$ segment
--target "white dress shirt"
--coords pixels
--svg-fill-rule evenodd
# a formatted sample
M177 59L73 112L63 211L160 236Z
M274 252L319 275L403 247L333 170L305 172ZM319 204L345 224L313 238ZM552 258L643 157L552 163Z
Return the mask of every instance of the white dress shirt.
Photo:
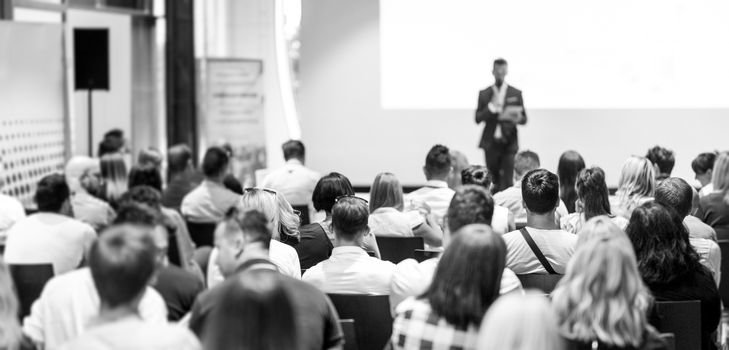
M510 231L512 228L509 227L509 216L510 212L508 208L499 205L495 205L493 215L491 222L491 227L495 233L500 234L504 234Z
M51 278L45 286L39 298L33 303L30 315L25 318L23 324L23 332L35 342L44 343L46 349L54 349L84 333L93 319L98 316L100 305L100 300L89 268L87 267ZM160 324L167 324L167 311L164 300L153 288L147 286L146 291L139 304L139 314L145 321ZM135 336L133 333L127 336Z
M209 180L204 180L203 182L184 197L181 206L181 212L185 219L192 222L203 223L217 222L222 220L229 209L237 205L240 201L241 196L229 190L220 184Z
M442 223L455 191L449 188L447 182L439 180L429 180L424 187L410 193L405 196L405 210L413 210L417 209L417 203L420 202L427 204L431 208L431 212L435 217L438 223L442 225Z
M6 264L36 264L49 263L53 265L55 276L79 267L92 243L96 238L96 234L92 227L75 219L60 214L45 212L41 212L32 215L18 222L8 231L6 247L4 257Z
M705 186L702 187L699 192L699 196L702 197L711 193L715 191L714 190L713 183L710 182Z
M555 271L560 274L564 274L569 260L574 253L577 239L577 235L561 230L545 230L527 227L527 230L537 246ZM507 248L506 265L509 268L516 274L530 274L534 273L543 274L547 274L546 270L537 258L520 232L517 230L508 233L503 236Z
M440 258L439 257L426 260L420 263L413 259L407 259L399 263L394 270L391 282L390 305L393 311L401 302L409 297L416 297L424 293L431 283ZM506 267L503 272L500 288L500 294L506 294L512 292L519 292L523 293L522 285L515 273Z
M114 350L135 349L158 350L196 350L201 349L200 343L190 330L183 326L159 323L146 322L137 316L132 316L112 322L95 325L90 325L86 332L74 340L62 346L60 350Z
M371 233L377 236L393 236L414 237L413 229L424 223L424 217L420 212L414 211L402 212L392 207L381 207L372 212L369 216L368 223Z
M275 190L284 195L288 202L294 205L307 205L311 204L313 191L317 183L321 177L318 173L306 167L297 159L289 159L282 168L276 170L268 174L262 182L261 187Z
M395 265L390 262L371 257L360 247L343 246L333 248L330 258L317 264L306 271L301 279L314 285L325 293L347 294L390 295L390 283Z
M5 244L7 232L14 224L24 218L26 217L23 205L16 198L0 193L0 244Z
M702 238L690 237L689 240L691 245L697 252L700 258L700 262L710 270L718 286L720 281L721 271L721 250L717 243L711 240Z
M301 273L300 262L298 254L294 248L288 245L272 239L270 242L269 253L269 258L277 267L279 272L283 274L297 279L301 279ZM218 249L214 247L210 255L207 270L207 288L210 289L224 281L224 277L221 272L217 263Z
M505 207L510 210L514 217L515 223L526 223L527 219L526 210L523 205L523 199L521 189L521 183L518 183L513 186L497 193L493 197L495 204L501 206ZM560 198L559 204L556 210L556 215L558 220L562 217L568 215L568 211L564 203Z

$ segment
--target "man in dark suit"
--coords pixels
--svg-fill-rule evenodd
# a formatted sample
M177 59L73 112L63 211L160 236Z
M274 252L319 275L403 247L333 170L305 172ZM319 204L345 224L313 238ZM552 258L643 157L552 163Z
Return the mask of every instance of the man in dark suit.
M493 64L493 75L495 79L494 85L480 91L475 118L476 123L486 122L479 146L485 151L486 165L493 177L494 193L512 187L513 179L514 157L518 150L518 143L517 124L526 124L527 119L521 91L505 83L504 79L507 73L508 67L507 62L503 59L496 59Z

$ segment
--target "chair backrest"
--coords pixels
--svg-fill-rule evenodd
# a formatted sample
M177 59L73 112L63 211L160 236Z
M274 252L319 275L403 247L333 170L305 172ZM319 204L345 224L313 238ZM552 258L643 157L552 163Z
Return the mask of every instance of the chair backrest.
M197 247L212 246L214 245L214 234L216 227L216 223L197 223L186 221L186 224L188 228L191 238Z
M667 301L655 303L655 310L651 318L651 322L660 333L673 333L675 340L675 350L686 350L701 349L702 344L701 333L701 305L699 300L692 300L690 301Z
M376 236L377 244L379 248L382 260L387 260L396 264L408 258L414 258L414 251L417 249L424 249L423 237L386 237Z
M554 290L556 286L563 276L558 274L524 274L522 275L517 275L524 289L537 289L542 291L547 294L549 294Z
M309 209L308 205L292 205L292 208L299 211L300 223L300 225L306 225L310 224L310 218Z
M719 289L720 294L723 305L729 305L729 240L719 240L718 242L721 252L721 264L720 268L722 272L727 272L721 274L720 284Z
M168 259L170 263L176 266L181 267L180 251L177 238L177 233L174 231L168 233L168 249L167 253Z
M385 295L378 296L362 295L334 294L328 294L341 319L353 319L356 333L357 345L359 350L382 350L389 342L392 331L393 320L390 311L389 296Z
M660 335L661 339L665 342L667 346L667 350L676 350L675 337L673 333L663 333L661 334Z
M414 251L414 257L416 261L421 262L428 260L432 258L438 257L441 252L442 251L433 250L417 249L415 250Z
M345 344L344 342L343 350L358 350L357 337L356 338L355 321L352 319L343 319L339 321L339 322L343 332L344 338Z
M49 263L45 264L11 264L8 266L14 283L20 305L20 315L21 319L30 314L31 307L33 303L40 295L47 281L51 279L54 275L53 265Z

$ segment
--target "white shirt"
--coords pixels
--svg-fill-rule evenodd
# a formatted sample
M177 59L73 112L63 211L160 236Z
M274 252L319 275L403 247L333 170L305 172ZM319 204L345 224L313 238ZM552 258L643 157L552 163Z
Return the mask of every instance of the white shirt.
M8 231L6 247L4 257L6 264L30 264L49 263L53 265L55 276L79 267L86 253L96 237L95 231L87 224L66 216L54 213L41 212L32 215L18 222Z
M15 223L26 217L24 208L20 201L19 201L13 197L0 193L0 244L5 244L7 232Z
M508 208L499 205L495 205L491 222L491 227L495 233L500 234L504 234L510 231L512 228L509 227L509 216L510 212Z
M521 191L521 184L519 183L511 187L497 193L493 197L495 204L509 209L513 215L516 223L526 223L527 219L526 210L523 205L523 199ZM560 198L559 204L556 210L556 214L557 220L564 216L568 215L568 211L563 201Z
M577 239L577 235L561 230L545 230L527 227L527 230L537 246L555 271L560 274L564 274L569 260L574 253ZM506 266L518 275L535 273L546 274L547 272L529 246L519 230L507 233L503 236L507 249Z
M402 212L392 207L381 207L372 212L369 216L368 223L371 232L376 236L395 236L414 237L413 229L424 223L424 217L417 211Z
M317 183L321 177L318 173L306 167L297 159L289 159L282 168L276 170L268 174L261 183L261 188L269 188L283 194L291 205L307 205L311 204L313 191Z
M711 193L715 191L714 190L713 183L710 182L705 186L702 187L699 192L700 197L702 197Z
M205 179L199 186L194 189L184 197L181 206L181 212L185 219L193 222L202 223L217 222L222 220L229 209L235 206L239 203L241 196L229 190L222 185Z
M44 343L46 349L54 350L64 343L79 336L85 332L93 319L98 316L100 305L100 300L92 278L90 269L87 267L54 277L45 286L40 296L32 306L30 315L25 318L23 324L23 332L36 342ZM167 311L164 300L154 289L148 286L139 306L139 313L144 320L157 324L167 324Z
M393 311L401 302L409 297L418 296L425 292L431 283L438 263L440 258L432 258L419 263L413 259L407 259L399 263L394 270L390 288L390 306ZM516 291L523 292L521 283L515 273L506 267L503 272L500 288L500 294L505 294Z
M709 239L717 243L717 236L716 232L713 228L702 221L699 218L692 215L689 215L684 218L683 223L686 228L688 232L690 237L696 238L700 238Z
M560 226L562 230L575 234L579 234L583 227L586 222L584 214L579 212L575 212L562 217L560 220ZM625 230L629 222L629 221L621 216L616 215L609 219L622 230Z
M321 262L307 270L301 279L314 285L325 293L350 294L385 295L390 294L390 283L395 265L389 261L385 261L369 256L364 250L359 247L344 246L334 248L329 259Z
M86 332L74 340L62 346L61 350L120 350L135 349L158 350L198 350L202 348L199 342L189 329L180 325L174 325L146 322L138 317L132 316L114 322L90 326Z
M405 196L405 210L412 210L417 209L415 205L418 202L422 202L430 206L431 212L435 217L438 223L442 224L448 208L455 192L453 189L448 188L447 182L438 180L429 180L424 187L410 193Z
M77 191L71 198L71 204L73 209L74 217L78 220L86 223L90 225L96 230L104 228L112 223L115 217L115 212L108 203L93 196L83 191Z
M717 243L708 239L690 237L689 240L691 245L697 252L700 258L700 262L710 270L718 286L720 281L721 269L721 250Z
M283 274L297 279L301 279L301 269L298 254L293 247L272 239L270 242L269 253L269 258L277 267L279 272ZM224 277L221 272L217 263L218 248L213 248L210 255L207 270L207 283L208 289L212 288L224 281Z

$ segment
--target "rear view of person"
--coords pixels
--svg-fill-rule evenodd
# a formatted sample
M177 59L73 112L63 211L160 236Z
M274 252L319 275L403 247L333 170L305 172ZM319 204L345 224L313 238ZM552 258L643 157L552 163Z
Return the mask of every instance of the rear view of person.
M560 199L564 202L569 213L575 213L575 202L577 198L577 194L575 188L575 182L580 171L585 168L585 163L581 155L575 151L570 150L563 153L559 160L557 173L560 181Z
M273 189L283 194L293 207L311 207L311 202L312 194L320 175L316 172L310 169L305 166L306 153L304 144L298 140L288 140L282 146L282 151L286 164L281 168L273 171L266 176L260 185L261 187ZM314 212L310 212L310 217L313 217Z
M605 179L604 171L598 167L596 167L580 170L574 185L576 189L576 212L564 217L560 218L560 225L563 230L576 234L580 232L585 222L594 217L601 216L607 216L619 227L623 229L627 226L628 220L620 216L612 215L609 199L609 193Z
M425 212L432 213L435 217L437 222L441 222L446 212L454 191L448 187L447 179L452 171L452 165L449 150L446 146L440 145L436 145L431 148L426 157L423 171L427 181L426 185L408 194L405 198L405 205L407 210L422 210Z
M614 197L611 197L611 213L630 219L633 210L642 204L653 200L656 183L655 169L650 160L644 157L630 156L626 161L622 167L618 183L618 188Z
M729 152L721 152L718 156L715 162L712 176L713 192L701 198L699 214L696 215L710 226L715 229L719 240L724 240L729 239Z

